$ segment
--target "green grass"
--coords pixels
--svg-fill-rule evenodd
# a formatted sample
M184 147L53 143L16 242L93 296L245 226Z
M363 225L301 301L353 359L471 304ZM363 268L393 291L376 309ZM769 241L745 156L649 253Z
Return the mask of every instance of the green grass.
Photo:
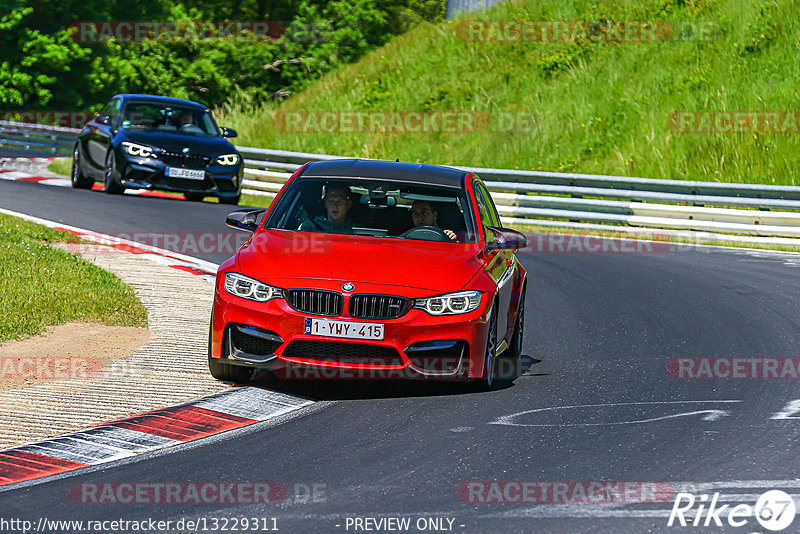
M677 133L669 127L670 116L676 111L787 111L799 109L800 62L796 61L800 39L800 0L602 0L525 0L503 3L485 12L465 15L468 19L665 21L705 31L703 38L667 39L655 42L594 42L579 38L566 42L469 42L459 37L459 23L423 24L352 65L342 67L281 104L216 110L218 123L237 128L241 145L406 161L712 181L799 185L797 152L800 133ZM275 128L273 119L284 111L480 111L496 121L502 112L534 117L535 122L501 132L496 125L474 133L390 133L286 133Z
M4 281L0 287L0 342L40 334L46 327L72 321L82 321L124 326L147 326L147 310L136 297L132 289L114 275L77 256L48 245L56 242L71 243L80 242L77 236L0 214L0 277Z
M65 158L59 159L53 161L48 165L47 169L51 172L63 175L68 177L71 176L72 158Z

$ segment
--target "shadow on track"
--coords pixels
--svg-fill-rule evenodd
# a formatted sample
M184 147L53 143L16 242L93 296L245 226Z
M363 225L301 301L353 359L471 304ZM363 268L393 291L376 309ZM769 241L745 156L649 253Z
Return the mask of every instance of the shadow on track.
M471 393L480 393L476 388L474 383L461 381L450 381L430 379L385 379L381 380L351 379L301 379L293 380L276 378L268 372L257 373L250 385L263 387L276 391L320 401L327 400L352 400L442 396L461 395ZM513 387L515 381L523 377L543 376L548 373L530 373L531 367L542 361L523 354L519 365L509 364L510 380L505 380L497 391Z

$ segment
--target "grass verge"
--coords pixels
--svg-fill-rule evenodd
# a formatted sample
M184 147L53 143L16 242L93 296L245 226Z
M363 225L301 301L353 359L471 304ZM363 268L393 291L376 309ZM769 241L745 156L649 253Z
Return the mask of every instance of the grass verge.
M47 169L52 172L63 175L68 177L71 176L72 158L65 158L61 159L57 159L53 161L48 165Z
M55 230L10 216L0 215L0 276L3 280L0 290L0 342L40 334L48 326L74 321L81 321L120 326L147 326L147 309L136 297L132 289L114 275L77 256L49 245L51 243L80 243L79 238L69 233Z

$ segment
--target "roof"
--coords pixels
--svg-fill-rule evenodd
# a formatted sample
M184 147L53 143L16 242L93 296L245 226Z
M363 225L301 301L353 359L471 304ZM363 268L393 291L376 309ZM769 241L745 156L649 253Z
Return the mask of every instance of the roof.
M132 100L144 102L154 102L178 105L186 107L193 107L205 110L208 108L204 105L193 101L163 96L140 94L118 94L112 98L121 98L125 100Z
M317 178L338 177L371 178L414 183L453 187L463 187L464 181L467 171L436 165L374 160L348 159L331 160L311 162L304 169L299 178Z

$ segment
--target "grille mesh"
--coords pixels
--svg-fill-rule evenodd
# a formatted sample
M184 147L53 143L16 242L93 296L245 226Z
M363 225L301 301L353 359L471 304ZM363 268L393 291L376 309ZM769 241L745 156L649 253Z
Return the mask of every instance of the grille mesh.
M287 292L287 301L292 308L298 311L315 315L332 316L340 316L343 311L343 296L338 293L330 291L303 289L292 289Z
M411 300L401 297L382 295L359 294L351 297L349 301L349 315L354 318L365 319L390 319L397 318L405 314L411 308Z
M283 352L283 356L330 362L367 364L376 365L403 365L403 361L399 354L394 348L381 346L339 342L315 341L292 341Z
M210 157L197 154L186 154L175 152L163 152L161 155L162 160L168 165L175 166L186 166L196 168L206 168L212 159Z

